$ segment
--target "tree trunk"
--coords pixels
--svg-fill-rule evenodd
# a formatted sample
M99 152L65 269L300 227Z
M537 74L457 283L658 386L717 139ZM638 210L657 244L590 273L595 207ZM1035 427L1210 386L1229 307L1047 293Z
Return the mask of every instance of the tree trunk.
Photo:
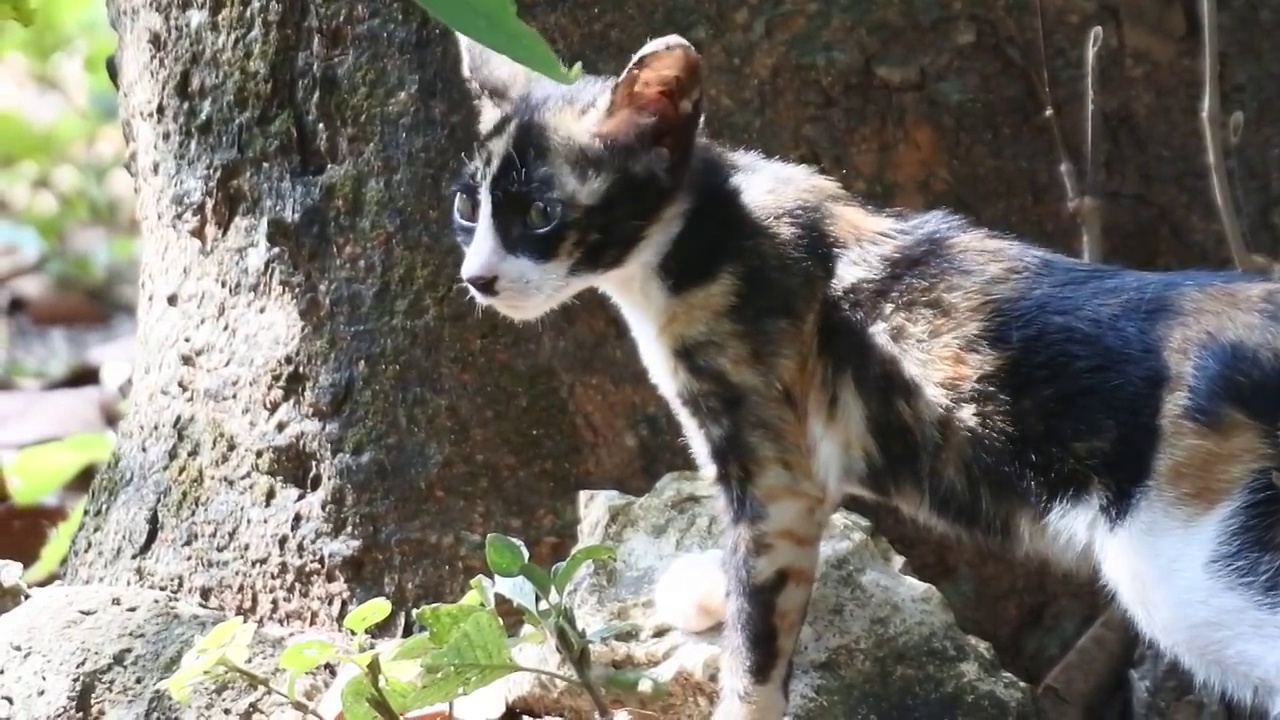
M451 40L409 0L213 0L194 9L157 0L112 0L121 39L122 112L133 143L145 241L139 368L119 458L98 483L69 570L72 581L125 581L182 591L214 606L288 622L331 623L345 605L385 591L402 608L455 593L478 567L483 533L501 529L527 537L544 560L570 540L574 489L590 485L641 491L662 472L690 465L615 316L594 296L535 328L479 317L454 285L459 258L447 229L446 179L475 138ZM723 139L821 165L874 203L915 207L952 206L988 225L1075 253L1080 232L1065 207L1058 157L1036 88L1041 68L1034 1L920 2L620 3L522 3L521 11L566 57L598 72L616 72L648 37L679 31L700 47L705 59L708 131ZM1210 189L1198 117L1201 83L1197 3L1180 0L1044 0L1048 68L1060 125L1083 182L1084 47L1089 27L1102 25L1094 146L1108 260L1154 269L1229 263ZM1097 602L1087 583L1070 584L977 548L955 547L882 510L861 504L924 576L949 594L965 627L993 641L1008 665L1024 677L1038 678L1086 626ZM1222 7L1223 111L1247 110L1243 142L1227 156L1252 250L1275 253L1280 195L1280 46L1271 41L1280 10L1260 1Z

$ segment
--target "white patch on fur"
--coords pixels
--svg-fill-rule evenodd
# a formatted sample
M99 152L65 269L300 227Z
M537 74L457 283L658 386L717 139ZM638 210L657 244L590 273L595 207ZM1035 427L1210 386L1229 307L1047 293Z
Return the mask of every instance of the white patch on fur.
M1144 635L1158 639L1165 651L1177 658L1208 688L1247 701L1270 703L1272 715L1280 715L1280 613L1262 608L1257 601L1215 575L1209 563L1219 535L1229 521L1233 503L1200 517L1178 511L1153 496L1136 505L1127 522L1112 532L1099 532L1095 544L1101 576Z
M833 511L848 494L856 493L859 480L865 476L867 458L875 451L870 440L865 407L851 380L842 378L835 389L838 394L836 413L832 413L826 395L820 386L812 389L809 401L807 430L814 475L826 492L828 510Z
M724 621L727 611L727 578L723 566L723 550L711 549L700 552L679 555L661 575L654 588L653 595L655 616L657 620L685 632L700 633L710 629Z
M685 202L676 202L666 208L661 217L650 226L645 237L625 264L605 275L599 283L600 290L612 301L623 317L636 345L640 357L653 384L672 409L683 430L685 440L700 472L708 478L716 476L708 439L680 398L683 383L672 351L662 339L660 328L670 297L657 272L657 265L684 223L687 206Z
M488 178L479 192L480 206L477 223L471 243L466 250L459 274L464 281L469 277L495 276L497 294L493 297L484 296L468 286L469 293L476 303L492 308L515 321L530 321L548 313L568 301L575 295L590 286L590 278L576 277L570 274L570 263L565 260L539 262L508 253L502 245L493 222L491 197Z

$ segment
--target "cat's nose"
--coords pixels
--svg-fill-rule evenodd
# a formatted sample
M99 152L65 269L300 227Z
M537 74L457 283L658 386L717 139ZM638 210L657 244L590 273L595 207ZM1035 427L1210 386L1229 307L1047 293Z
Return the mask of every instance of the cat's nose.
M487 297L492 297L497 295L497 290L496 285L498 278L489 274L488 276L472 276L465 278L465 282L478 293Z

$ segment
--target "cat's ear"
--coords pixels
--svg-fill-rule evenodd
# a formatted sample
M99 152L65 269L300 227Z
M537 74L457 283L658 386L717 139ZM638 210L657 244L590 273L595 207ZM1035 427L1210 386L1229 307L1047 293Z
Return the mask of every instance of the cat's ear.
M672 34L648 42L635 53L613 87L609 106L596 132L602 139L639 143L668 152L672 164L678 166L688 162L702 116L702 101L700 57L693 45L679 35Z
M530 90L535 78L535 72L462 34L454 32L461 60L461 73L470 91L478 113L482 133L488 130L501 115L509 111L518 97Z

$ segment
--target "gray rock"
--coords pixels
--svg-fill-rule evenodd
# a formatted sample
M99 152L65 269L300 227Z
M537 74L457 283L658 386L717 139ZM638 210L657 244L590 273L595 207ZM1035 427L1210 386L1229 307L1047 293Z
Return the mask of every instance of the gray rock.
M868 520L846 511L836 514L825 536L817 586L795 667L792 720L854 720L858 718L964 718L971 720L1031 717L1031 693L1025 684L1001 668L989 644L961 632L938 590L904 572L904 559L872 531ZM695 635L672 629L655 606L654 586L675 560L706 551L710 557L719 545L722 531L715 486L690 473L670 473L647 496L637 498L613 491L590 491L580 494L579 544L606 543L618 549L617 564L592 563L567 590L566 597L585 632L616 623L634 623L642 629L633 637L608 642L594 649L595 663L617 667L650 667L665 683L665 694L618 697L616 705L652 712L663 718L705 718L715 701L719 626ZM514 675L503 685L512 709L534 716L545 714L573 719L593 717L585 697L541 676ZM524 645L516 648L520 663L564 669L545 645Z
M14 609L29 597L30 592L22 578L24 569L21 563L10 560L0 559L0 615Z
M50 720L73 717L138 718L288 718L300 716L279 699L239 681L210 683L194 690L190 703L179 707L156 684L173 672L197 638L226 617L222 614L182 602L165 593L133 588L61 585L34 590L29 600L0 619L0 710L23 720ZM279 629L259 628L248 666L269 675L288 635ZM299 694L308 699L320 693L314 681L299 683Z

